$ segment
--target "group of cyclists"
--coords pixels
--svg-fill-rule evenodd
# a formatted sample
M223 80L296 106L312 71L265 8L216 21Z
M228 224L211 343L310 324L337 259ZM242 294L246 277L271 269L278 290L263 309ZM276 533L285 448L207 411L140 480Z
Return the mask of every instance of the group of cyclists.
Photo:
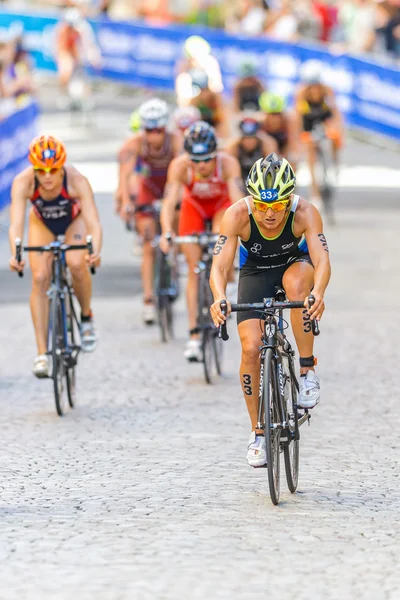
M147 101L131 115L132 135L124 142L118 155L119 181L115 197L117 212L125 222L134 222L143 247L141 274L143 291L143 320L150 325L156 320L153 283L154 263L154 240L159 229L161 251L168 253L176 235L187 235L204 232L207 221L219 236L210 279L214 302L210 308L215 327L223 324L230 310L225 288L234 275L234 260L240 250L238 302L262 302L263 298L274 296L276 286L283 286L289 301L304 301L305 311L292 311L291 320L300 358L300 391L298 404L310 410L320 401L320 383L316 372L310 319L320 319L324 311L324 294L330 278L329 252L317 203L318 190L312 189L312 203L296 195L295 167L300 157L301 142L305 142L310 166L313 159L312 138L307 137L315 122L325 124L336 156L341 143L341 125L332 90L325 86L315 64L307 67L295 100L295 110L288 111L282 98L266 89L248 67L234 93L240 134L221 149L217 131L224 131L223 119L217 118L221 99L216 102L214 112L208 110L204 89L210 98L220 94L218 73L207 46L202 45L203 60L194 61L196 41L190 40L186 69L178 74L192 76L193 96L188 102L185 76L179 82L178 107L171 117L166 101L156 98ZM26 203L31 203L28 235L29 245L44 245L63 234L67 243L80 243L88 233L92 236L94 253L89 256L83 251L70 253L67 258L75 292L81 308L81 335L83 351L90 352L96 348L97 338L91 304L91 280L86 266L99 266L101 261L102 231L92 189L88 180L72 166L66 165L67 153L64 144L52 136L42 136L32 141L29 151L31 165L15 178L12 189L10 236L10 269L21 272L26 264L15 259L15 239L23 238ZM247 455L248 463L255 468L266 464L265 437L257 428L260 322L259 312L246 312L238 316L238 330L242 348L240 378L252 426ZM33 369L36 377L47 377L51 368L46 351L46 331L48 316L48 299L46 295L51 275L51 259L42 253L31 253L29 258L32 275L31 309L38 350ZM186 297L189 322L189 337L183 354L190 361L202 360L197 326L197 279L195 268L200 256L200 248L193 243L183 245L181 250L188 265ZM159 216L151 207L160 199L162 203ZM311 291L316 300L309 309L307 299ZM200 70L209 87L200 86ZM227 301L227 315L221 309L221 301ZM191 101L201 96L201 103Z

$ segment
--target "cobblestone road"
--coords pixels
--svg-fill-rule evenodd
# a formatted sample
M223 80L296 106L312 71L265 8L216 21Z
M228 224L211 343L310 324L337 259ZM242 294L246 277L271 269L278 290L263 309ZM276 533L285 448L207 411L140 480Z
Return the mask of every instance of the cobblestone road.
M232 321L230 342L225 347L225 377L212 389L203 384L200 365L186 365L181 357L186 325L182 303L178 307L177 339L167 347L159 344L157 331L143 328L140 317L140 298L133 295L133 283L114 288L116 271L126 278L131 267L130 240L112 214L111 196L105 188L98 198L106 232L103 273L99 270L94 307L101 341L96 353L80 360L78 407L62 420L55 415L50 382L35 380L29 372L35 351L28 307L28 285L2 269L0 276L7 294L0 305L1 380L0 507L0 596L1 600L142 599L237 599L255 597L306 600L334 599L395 600L400 597L399 560L399 464L398 357L399 323L398 212L399 184L382 189L370 183L377 168L386 168L394 183L398 156L351 142L343 159L350 171L354 162L371 175L368 185L360 176L340 189L337 228L327 231L333 263L333 276L317 348L323 400L312 416L312 427L302 429L300 485L296 495L283 492L281 505L273 507L269 499L266 470L250 470L245 461L248 422L238 383L239 346ZM101 130L84 142L84 133L67 135L71 156L78 164L92 160ZM96 155L97 173L111 157L115 145L110 133L104 135L104 156ZM8 254L3 234L0 245L1 264L5 266ZM56 126L54 115L44 118L48 127Z

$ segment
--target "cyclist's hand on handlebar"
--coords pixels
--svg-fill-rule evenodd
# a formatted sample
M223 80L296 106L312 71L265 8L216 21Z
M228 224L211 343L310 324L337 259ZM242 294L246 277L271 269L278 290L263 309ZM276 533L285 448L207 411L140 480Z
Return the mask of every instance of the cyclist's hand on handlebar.
M213 320L215 326L217 327L220 325L224 324L227 318L231 311L231 305L229 301L223 298L217 300L211 305L210 309L210 313ZM227 313L225 316L223 313L220 305L222 300L226 301L227 307Z
M134 215L134 208L132 204L130 203L126 203L122 202L119 213L121 218L124 222L128 222L132 220Z
M10 270L16 272L23 272L24 270L25 265L25 261L23 260L20 261L22 262L18 262L15 257L11 257L9 263Z
M320 320L325 309L325 305L323 295L319 293L314 289L311 294L305 298L304 305L308 309L308 313L311 319L315 319L319 321ZM309 306L309 298L310 296L314 298L314 302L310 308Z
M176 235L172 232L167 234L163 233L160 237L159 241L159 245L161 250L164 254L168 254L169 250L170 250L170 246L173 241Z
M101 262L101 258L100 254L94 252L91 254L87 254L85 258L88 264L88 266L97 268L100 266Z

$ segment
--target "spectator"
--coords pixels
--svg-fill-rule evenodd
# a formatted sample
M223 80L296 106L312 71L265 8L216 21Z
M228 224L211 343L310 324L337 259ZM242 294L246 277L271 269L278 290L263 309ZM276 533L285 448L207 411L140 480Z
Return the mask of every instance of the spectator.
M235 9L231 17L227 19L226 29L233 33L243 34L251 36L256 36L263 33L266 17L265 6L261 0L240 0L235 4Z
M344 0L339 8L338 19L343 28L345 49L350 52L356 53L372 51L376 42L375 26L377 14L376 7L374 0Z
M282 0L280 8L276 10L269 11L266 26L266 33L271 37L278 40L289 42L293 42L298 39L298 35L297 31L298 27L298 19L294 12L294 4L292 0Z

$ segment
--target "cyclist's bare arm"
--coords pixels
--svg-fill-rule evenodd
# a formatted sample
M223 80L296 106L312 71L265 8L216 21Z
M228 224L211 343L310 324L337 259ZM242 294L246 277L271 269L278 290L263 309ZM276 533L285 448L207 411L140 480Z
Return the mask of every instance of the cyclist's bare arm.
M324 294L329 282L331 274L331 270L328 245L323 230L323 225L321 217L317 209L310 203L302 199L296 212L296 221L294 229L295 235L304 233L308 247L310 257L314 267L314 286L312 292L315 298L315 303L310 311L310 317L320 319L324 310Z
M160 216L160 220L163 234L171 233L173 230L173 226L175 218L175 210L177 205L180 200L180 194L182 186L185 184L185 177L187 177L188 163L187 155L180 155L171 161L168 172L166 187L166 195L162 204L162 208Z
M73 167L66 167L68 179L68 190L70 194L80 200L81 209L81 213L86 225L87 234L92 236L93 242L93 258L99 257L102 246L102 230L92 188L87 178Z
M136 168L138 158L140 151L142 136L141 134L136 134L127 140L123 145L118 155L119 169L119 183L117 195L121 198L122 211L127 209L131 206L130 195L131 191L129 187L130 179Z
M334 125L341 132L343 128L343 122L341 114L337 107L336 101L335 94L332 88L325 86L326 92L326 101L328 105L332 112Z
M13 182L11 193L10 220L9 233L9 241L12 258L10 264L11 268L16 269L16 264L14 265L13 259L15 256L15 242L16 238L23 240L26 208L28 198L33 195L34 187L34 178L32 168L29 167L16 176Z
M238 202L227 209L221 221L219 237L214 248L214 254L212 267L210 277L210 284L214 298L214 302L211 308L211 314L215 325L223 324L225 318L220 309L220 305L221 300L226 299L226 289L229 273L232 268L234 262L239 236L243 235L245 229L248 222L248 210L245 202Z
M242 138L238 137L229 142L224 148L224 152L236 158L238 158L239 154L239 146L241 139Z
M225 153L222 153L222 166L223 174L228 186L229 194L232 203L235 203L241 199L245 194L244 186L241 175L241 169L238 159Z
M172 148L174 157L178 156L182 153L183 149L183 143L184 139L181 133L173 133L172 136Z

